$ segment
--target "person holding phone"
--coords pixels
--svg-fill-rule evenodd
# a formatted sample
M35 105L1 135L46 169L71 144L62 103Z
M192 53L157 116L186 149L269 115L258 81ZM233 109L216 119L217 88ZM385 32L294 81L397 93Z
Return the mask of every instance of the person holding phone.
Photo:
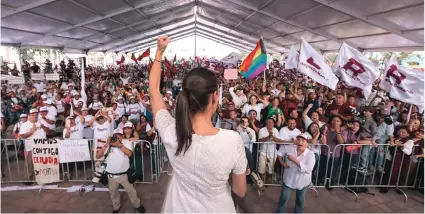
M245 147L247 147L252 153L252 149L253 145L252 143L256 141L256 134L254 130L249 127L249 121L247 117L242 117L239 125L237 128L237 130L241 136L243 140Z

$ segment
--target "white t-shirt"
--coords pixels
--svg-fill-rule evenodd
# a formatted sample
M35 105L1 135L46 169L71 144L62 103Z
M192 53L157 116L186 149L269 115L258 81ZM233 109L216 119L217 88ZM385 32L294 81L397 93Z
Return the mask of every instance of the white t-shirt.
M310 117L306 116L303 120L306 130L313 122ZM319 122L319 128L321 128L324 124L325 126L325 123L320 121Z
M62 99L60 100L54 100L54 104L55 104L57 109L57 113L61 113L65 111L65 107L63 102Z
M259 122L261 119L261 110L263 109L264 105L263 103L259 103L254 106L254 107L247 103L248 104L245 104L242 110L242 114L247 115L248 115L249 111L251 110L255 110L257 112L257 116L256 118Z
M57 114L57 110L54 106L50 106L49 108L49 106L45 106L48 110L48 115L51 117L56 118Z
M284 141L293 141L293 139L297 137L297 136L301 134L300 130L299 130L296 128L292 130L289 130L288 127L284 127L280 129L279 134L279 139L283 140Z
M261 144L260 149L260 153L268 157L276 157L277 155L276 145L274 141L269 141L271 142L263 143ZM264 127L260 129L258 138L261 139L269 136L269 131L268 133L267 127ZM279 138L279 131L275 128L273 128L272 131L272 136Z
M43 92L45 87L44 83L42 82L38 83L34 83L33 86L36 88L37 92Z
M321 150L321 146L318 144L321 144L321 140L318 140L317 143L317 145L314 145L310 143L308 144L308 148L312 151L317 154L320 154ZM313 137L309 134L311 133L306 132L304 133L309 137L307 138L312 139Z
M46 119L50 120L55 121L53 124L49 124L48 122L41 118L40 114L38 120L38 121L46 127L47 127L51 130L55 130L56 126L56 116L54 116L47 114L46 117Z
M97 140L98 139L100 139L106 141L106 140L110 135L111 131L110 130L110 122L106 120L103 124L99 124L96 120L93 124L93 128L94 132L93 134L93 138Z
M103 108L103 106L102 102L98 101L96 102L94 102L89 105L89 109L98 110L102 108Z
M140 116L140 113L145 111L143 110L145 110L143 106L138 103L133 103L135 104L130 104L128 105L126 110L129 115L128 119L130 120L132 119L139 120ZM131 113L129 112L133 112L133 113ZM136 113L134 113L134 112L138 112Z
M80 97L77 101L74 97L72 100L72 101L75 107L76 106L77 106L79 102L83 102L83 105L86 105L85 101Z
M127 105L124 103L120 104L122 103L117 103L117 109L115 111L116 117L117 115L116 120L119 120L123 114L124 115L126 113L126 109Z
M46 134L44 130L41 128L41 124L40 122L36 122L36 124L37 130L30 136L26 138L25 139L25 140L31 139L46 138ZM32 128L34 123L30 122L32 121L27 121L21 125L19 133L20 135L28 133ZM29 144L27 144L27 141L25 141L25 150L27 151L31 151L32 149L32 141L28 141Z
M125 155L121 148L115 147L111 147L111 149L106 160L106 171L110 173L119 173L126 172L128 169L130 165L129 164L129 157ZM122 142L123 146L124 146L131 151L133 150L133 144L130 140L123 139Z
M70 137L68 138L64 137L66 136L66 129L63 130L63 138L66 139L82 139L83 137L83 132L84 126L80 123L70 128Z
M249 127L246 128L246 131L244 131L239 127L238 126L237 130L242 138L243 141L246 148L247 147L252 153L252 148L253 142L256 142L256 134L254 130ZM250 139L249 134L251 134L251 138Z

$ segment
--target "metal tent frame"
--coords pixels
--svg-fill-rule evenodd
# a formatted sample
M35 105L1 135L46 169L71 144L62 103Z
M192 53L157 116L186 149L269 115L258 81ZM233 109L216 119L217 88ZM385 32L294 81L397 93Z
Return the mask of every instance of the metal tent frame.
M298 48L302 38L311 43L314 47L322 52L337 51L343 41L362 51L403 51L424 50L424 0L393 1L383 0L243 0L97 0L2 0L1 44L18 47L62 48L65 52L80 53L95 52L116 52L133 53L154 46L158 35L167 34L174 39L180 39L195 35L245 51L252 49L259 38L263 37L268 53L285 53L293 45Z

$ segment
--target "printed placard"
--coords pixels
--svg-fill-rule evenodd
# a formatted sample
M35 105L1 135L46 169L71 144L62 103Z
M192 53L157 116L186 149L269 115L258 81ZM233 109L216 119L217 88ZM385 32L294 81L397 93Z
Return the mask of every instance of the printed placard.
M59 158L58 143L56 139L33 139L32 146L32 160L34 167L34 173L36 180L38 184L46 184L60 181L59 170Z
M89 149L89 144L87 139L80 139L78 140L58 140L59 155L60 163L68 163L73 162L90 161L91 159Z
M238 78L238 73L237 69L225 69L224 72L224 79L229 80L234 80Z

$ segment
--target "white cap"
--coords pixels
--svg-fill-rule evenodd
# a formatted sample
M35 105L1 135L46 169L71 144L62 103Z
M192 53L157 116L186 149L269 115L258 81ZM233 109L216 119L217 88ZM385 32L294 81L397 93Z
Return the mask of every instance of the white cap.
M117 97L117 100L123 99L123 97L121 95Z
M131 96L130 95L129 100L133 99L137 99L133 96Z
M40 111L39 109L40 112L44 111L48 111L48 108L44 106L40 107Z
M113 134L121 134L122 135L123 134L123 130L120 128L118 128L114 130Z
M41 97L43 99L47 99L49 97L45 94L42 94Z
M304 140L309 140L310 138L306 133L302 133L298 135L297 138L300 137L306 139Z
M38 110L34 108L33 108L31 109L30 110L30 114L33 113L38 113Z
M71 93L72 96L79 95L79 94L76 90L72 90Z
M124 128L133 128L133 124L130 122L126 122L123 127Z
M166 93L172 95L172 92L168 90Z
M85 106L83 106L81 110L84 111L88 111L88 108Z
M26 119L28 117L27 114L21 114L20 117L21 118L25 117Z
M64 120L73 119L75 118L71 116L69 116Z

